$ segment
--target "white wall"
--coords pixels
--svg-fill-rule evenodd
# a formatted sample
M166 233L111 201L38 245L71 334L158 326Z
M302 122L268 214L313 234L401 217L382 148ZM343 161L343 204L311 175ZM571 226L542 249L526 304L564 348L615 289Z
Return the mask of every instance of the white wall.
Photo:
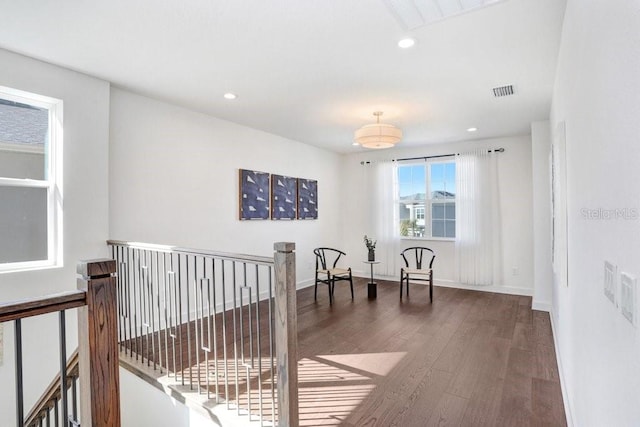
M421 148L409 148L389 150L360 152L348 155L343 160L343 169L347 172L343 195L344 215L345 247L350 265L361 274L366 274L362 260L366 259L366 249L362 241L363 235L374 233L369 225L370 213L367 208L367 198L362 189L366 188L364 171L359 162L369 160L427 156L454 153L474 148L505 148L505 152L498 155L500 205L503 224L503 284L491 287L481 287L485 290L531 295L533 288L533 246L532 201L531 136L517 136L512 137L425 146ZM405 239L402 243L402 248L420 243L431 248L436 252L436 260L434 264L434 279L436 284L455 285L454 258L455 254L454 243L449 241L429 241ZM513 267L518 268L519 274L513 275Z
M291 241L296 243L298 283L311 280L313 276L314 260L312 249L318 246L338 245L342 215L339 197L341 179L340 156L334 153L114 88L111 93L110 198L110 238L268 256L273 255L273 243L277 241ZM239 221L238 216L238 172L240 168L318 180L319 219L304 221Z
M575 426L637 426L640 421L640 335L637 328L627 322L603 294L603 264L606 259L618 266L619 270L640 277L640 239L638 218L588 219L583 215L584 209L639 209L640 151L638 147L640 131L640 82L638 75L640 64L640 2L636 0L606 2L595 0L569 0L565 17L552 109L551 130L555 130L560 122L565 121L567 158L569 279L567 288L555 282L553 292L553 320L568 400Z
M151 385L125 369L120 368L121 402L121 423L123 427L216 427L220 426L229 427L236 427L259 426L260 422L255 421L249 424L247 415L236 415L235 409L227 410L225 403L213 404L206 398L206 394L200 394L197 390L191 391L182 390L182 394L177 401L172 390L161 390ZM199 406L203 401L206 405ZM206 410L201 406L206 406Z
M64 222L64 266L60 268L14 273L0 274L0 301L7 301L48 294L76 288L76 263L81 259L95 258L107 255L105 242L108 230L108 159L109 83L0 49L0 85L61 99L64 103L64 180L63 184ZM45 318L25 320L23 327L26 398L26 410L58 371L57 348L58 342L57 317L49 316ZM11 425L15 423L13 344L13 325L4 325L4 362L0 367L0 411L3 416L2 425ZM76 344L74 316L71 312L67 327L71 333L69 347L74 349Z
M551 210L550 155L551 146L550 141L550 128L549 121L532 122L532 162L533 184L533 212L534 246L534 291L532 305L534 309L547 311L551 310L552 290L551 245Z

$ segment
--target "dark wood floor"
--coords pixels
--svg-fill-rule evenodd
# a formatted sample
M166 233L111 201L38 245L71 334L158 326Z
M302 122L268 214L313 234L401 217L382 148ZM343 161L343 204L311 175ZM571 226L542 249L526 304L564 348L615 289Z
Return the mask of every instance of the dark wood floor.
M322 284L315 302L312 287L298 291L299 382L300 422L301 426L560 426L566 425L549 317L547 313L531 310L531 298L526 297L435 287L433 304L428 302L428 289L421 285L411 285L411 296L400 301L398 282L378 282L378 299L367 299L366 280L357 278L355 282L355 300L351 301L348 283L342 282L336 285L334 305L329 305L327 288ZM184 364L178 375L204 377L216 366L215 359L207 362L200 351L198 364L193 356L189 360L185 345L182 352ZM261 375L244 380L240 378L241 395L231 393L229 398L246 402L249 393L253 408L257 401L257 382L268 388L269 371L264 369ZM217 365L222 377L224 364L218 359ZM271 403L267 402L265 415L269 418ZM191 336L195 336L194 324L190 324ZM163 344L157 354L166 354ZM186 324L179 335L186 335ZM217 393L226 398L222 389Z
M397 282L379 282L377 300L367 300L365 279L357 279L355 301L351 301L347 283L336 285L335 303L329 307L326 287L320 288L318 301L314 303L312 287L298 292L301 425L388 426L562 426L566 424L549 317L547 313L531 310L531 298L526 297L435 287L433 304L428 303L427 287L412 285L410 297L400 301Z

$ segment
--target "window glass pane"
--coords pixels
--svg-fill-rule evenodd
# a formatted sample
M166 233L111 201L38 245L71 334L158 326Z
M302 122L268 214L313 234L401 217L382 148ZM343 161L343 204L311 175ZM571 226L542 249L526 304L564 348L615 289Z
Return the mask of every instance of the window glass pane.
M442 181L432 181L431 184L431 197L434 199L441 199L445 197L446 196L445 191L445 183Z
M432 206L432 219L444 219L445 217L445 204L443 203L433 203Z
M445 221L443 220L433 220L432 223L432 237L446 237L445 234Z
M444 217L447 219L455 219L455 202L451 203L446 203L445 206L445 213Z
M399 193L400 199L414 199L423 200L426 192L425 169L425 165L409 165L407 166L398 166L398 182L400 194Z
M454 238L455 238L455 221L452 221L448 220L446 221L445 222L445 237Z
M0 237L0 263L6 263L45 260L47 259L47 189L43 188L13 187L0 187Z
M452 162L450 163L446 163L445 166L445 175L444 180L449 184L448 187L448 191L455 193L455 164L456 163Z
M398 166L399 202L398 210L400 222L399 226L401 237L424 237L453 238L455 234L455 162L451 161L446 162L436 161L418 165L402 165ZM426 202L430 199L434 202Z
M44 180L44 166L45 160L44 152L40 153L24 152L9 150L3 150L0 146L0 177L7 178Z
M0 177L11 178L44 180L45 176L45 149L48 144L49 126L49 111L44 108L40 108L0 98Z
M430 177L432 182L441 181L444 179L445 165L444 163L432 163L431 166L431 173Z

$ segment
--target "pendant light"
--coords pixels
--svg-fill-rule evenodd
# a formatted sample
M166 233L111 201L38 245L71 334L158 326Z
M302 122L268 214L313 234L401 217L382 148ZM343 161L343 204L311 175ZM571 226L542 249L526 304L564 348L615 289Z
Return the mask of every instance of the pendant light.
M393 147L402 137L402 131L396 127L390 124L380 123L380 116L384 113L380 111L377 111L372 114L377 118L376 123L366 125L355 131L354 137L356 142L363 147L373 149L381 149Z

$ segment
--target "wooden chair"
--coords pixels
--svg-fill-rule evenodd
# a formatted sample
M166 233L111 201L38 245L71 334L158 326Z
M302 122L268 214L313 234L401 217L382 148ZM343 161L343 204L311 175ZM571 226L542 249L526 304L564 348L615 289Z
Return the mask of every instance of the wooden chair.
M328 285L329 291L330 304L332 305L335 286L335 281L349 281L351 290L352 301L354 298L354 294L351 267L346 269L336 267L341 256L346 254L340 250L324 247L313 249L316 256L316 266L315 281L314 300L317 300L317 291L318 283L323 283Z
M432 267L435 257L434 251L426 247L410 247L400 252L406 266L401 268L400 281L400 298L402 299L403 284L406 280L406 295L409 296L409 280L427 282L429 286L430 303L433 301L433 272ZM428 268L426 264L428 260Z

